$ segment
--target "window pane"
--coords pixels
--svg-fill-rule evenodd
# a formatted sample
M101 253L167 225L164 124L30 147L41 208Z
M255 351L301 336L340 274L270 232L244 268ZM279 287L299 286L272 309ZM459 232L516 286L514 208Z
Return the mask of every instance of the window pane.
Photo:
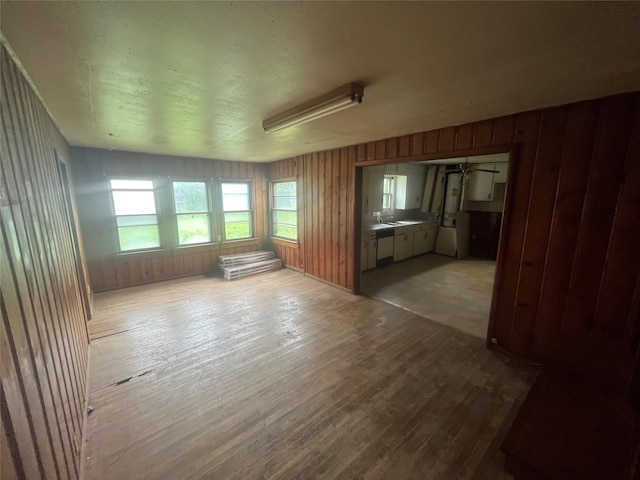
M274 197L274 208L279 209L296 210L296 197Z
M154 196L154 191L112 191L116 216L117 215L134 215L155 214L156 212Z
M177 216L177 220L179 243L180 245L209 242L210 241L209 218L208 214L185 214Z
M286 224L294 226L297 225L297 212L293 211L281 211L273 210L273 220L274 224Z
M278 182L274 184L274 196L296 196L296 182Z
M136 226L149 225L157 225L157 219L156 215L137 215L135 216L125 216L117 217L117 223L118 227Z
M222 183L222 193L225 194L243 194L241 193L248 194L249 191L247 183Z
M153 190L153 181L149 180L121 180L111 179L111 189L123 189L146 190Z
M245 211L250 209L249 202L249 184L245 183L222 183L223 205L223 211Z
M159 238L157 225L149 225L147 226L123 227L119 227L118 230L120 245L122 251L159 247Z
M392 178L388 177L385 177L384 180L383 189L383 193L391 193Z
M244 238L250 238L252 234L251 232L250 217L250 212L233 212L233 213L224 213L225 221L225 239L228 240Z
M207 191L205 182L173 182L175 209L176 213L204 212L208 211L207 200Z
M249 200L248 195L224 194L223 197L223 211L244 211L249 210Z
M282 225L274 225L274 236L282 237L290 239L297 240L297 227L294 227Z

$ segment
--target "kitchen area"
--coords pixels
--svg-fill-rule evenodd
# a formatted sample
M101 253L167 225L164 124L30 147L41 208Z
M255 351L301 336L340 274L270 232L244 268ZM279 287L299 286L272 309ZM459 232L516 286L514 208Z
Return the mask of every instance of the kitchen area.
M361 271L361 289L365 294L478 337L486 338L502 214L504 207L508 161L508 153L413 163L378 165L363 168Z

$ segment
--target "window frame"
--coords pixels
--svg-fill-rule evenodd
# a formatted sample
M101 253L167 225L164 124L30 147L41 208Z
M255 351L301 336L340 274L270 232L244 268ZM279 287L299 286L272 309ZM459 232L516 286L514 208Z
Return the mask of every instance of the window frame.
M255 191L255 183L254 179L242 179L238 178L228 179L220 178L217 183L218 195L220 211L219 213L220 221L220 232L219 236L221 242L235 242L251 240L256 238L255 233L255 207L254 203ZM224 207L224 197L223 186L226 184L243 184L247 185L248 204L249 210L234 210L226 211ZM244 237L227 239L227 230L226 213L249 213L249 237Z
M384 174L383 185L383 190L382 194L383 196L383 200L381 214L393 214L394 210L394 206L396 183L396 179L397 175L391 174ZM385 193L385 184L389 179L390 192ZM389 198L389 208L385 208L385 198Z
M163 238L161 226L161 210L158 195L158 191L160 187L155 179L147 177L130 177L116 176L108 178L108 186L114 231L115 251L118 254L127 254L158 250L163 248ZM142 214L120 215L116 214L116 202L114 196L114 191L145 192L152 192L154 203L155 214ZM121 241L120 232L120 228L129 228L139 226L148 226L155 225L157 233L158 243L156 246L145 247L141 248L123 249ZM155 216L155 223L121 227L118 223L118 218L123 217L144 217L147 216ZM132 188L114 188L112 182L113 181L126 181L151 182L152 189Z
M181 248L204 245L214 243L215 229L215 225L213 220L214 216L214 205L212 201L212 193L213 187L210 180L194 179L184 179L170 178L168 187L170 191L171 201L171 213L174 232L173 236L175 243L175 248ZM195 212L177 213L174 185L176 183L205 183L205 192L207 212ZM209 229L209 239L201 242L185 243L180 243L180 231L178 223L178 217L186 215L202 215L207 214L208 227Z
M299 189L298 181L297 177L289 177L287 178L277 179L269 181L269 231L272 238L282 241L294 243L298 243L300 238L299 233L299 203L298 199ZM275 185L279 183L294 183L296 188L295 201L295 210L281 209L275 208ZM281 211L288 212L295 211L296 215L296 223L295 227L296 231L296 239L275 234L275 221L274 212Z

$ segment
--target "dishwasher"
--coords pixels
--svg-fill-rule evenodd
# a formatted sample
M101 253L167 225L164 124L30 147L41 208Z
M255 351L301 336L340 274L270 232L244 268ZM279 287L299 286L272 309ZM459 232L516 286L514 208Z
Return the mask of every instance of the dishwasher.
M378 267L389 264L393 262L394 244L394 228L384 228L376 231L377 246L376 263L376 267Z

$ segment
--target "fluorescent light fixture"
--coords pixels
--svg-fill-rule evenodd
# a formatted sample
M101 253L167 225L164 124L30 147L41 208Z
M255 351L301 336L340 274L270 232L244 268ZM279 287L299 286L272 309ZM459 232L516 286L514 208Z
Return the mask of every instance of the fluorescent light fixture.
M293 126L303 124L358 104L362 102L364 91L364 87L356 83L351 83L324 95L293 108L273 117L263 121L262 126L266 133L276 132Z

